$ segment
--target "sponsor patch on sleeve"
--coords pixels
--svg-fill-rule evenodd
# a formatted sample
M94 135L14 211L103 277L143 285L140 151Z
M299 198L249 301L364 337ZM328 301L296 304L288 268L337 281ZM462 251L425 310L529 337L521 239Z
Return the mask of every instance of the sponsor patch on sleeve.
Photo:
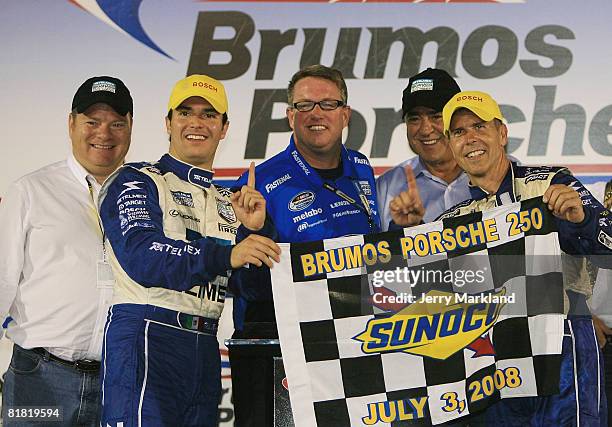
M603 245L612 250L612 237L610 237L607 233L602 230L600 230L598 237L598 241Z

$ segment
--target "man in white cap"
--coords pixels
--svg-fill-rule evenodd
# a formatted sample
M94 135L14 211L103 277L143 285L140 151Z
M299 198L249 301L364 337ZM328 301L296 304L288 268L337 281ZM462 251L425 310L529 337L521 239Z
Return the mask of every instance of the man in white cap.
M230 191L212 184L212 165L218 145L228 131L227 100L223 84L207 75L191 75L177 82L170 96L166 126L170 141L169 153L154 163L127 164L111 177L101 192L101 216L110 247L110 260L116 278L115 291L106 326L103 355L102 400L102 425L178 425L217 426L221 387L219 346L216 335L231 272L247 263L272 266L272 259L278 260L279 248L271 239L254 234L237 245L233 245L239 220L250 230L260 230L265 221L265 200L254 188L254 172L244 189L245 196L237 201L235 211L230 202Z

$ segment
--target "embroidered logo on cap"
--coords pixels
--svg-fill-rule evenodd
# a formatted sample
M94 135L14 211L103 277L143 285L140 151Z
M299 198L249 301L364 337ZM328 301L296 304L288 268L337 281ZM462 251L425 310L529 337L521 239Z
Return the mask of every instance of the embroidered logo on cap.
M116 84L108 81L98 81L93 83L92 88L92 92L101 91L106 91L114 93L116 93Z
M425 90L431 91L432 90L433 90L434 83L433 85L433 79L421 79L413 81L413 82L411 86L411 93L418 91Z

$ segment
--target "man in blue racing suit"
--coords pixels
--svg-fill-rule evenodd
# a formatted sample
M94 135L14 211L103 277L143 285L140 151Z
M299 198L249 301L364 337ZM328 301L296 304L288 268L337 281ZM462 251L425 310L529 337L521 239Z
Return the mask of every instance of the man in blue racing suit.
M286 149L258 166L256 187L267 201L267 218L265 227L259 232L281 242L296 242L325 239L351 234L366 234L380 231L376 200L376 188L372 169L367 158L358 152L347 149L342 145L342 130L348 125L350 114L345 83L340 71L319 65L314 65L298 71L289 82L287 115L293 134ZM232 370L233 397L237 427L272 425L272 359L244 359L230 349L230 359ZM247 274L245 269L239 273L243 279L234 301L234 338L264 338L277 337L275 329L264 331L256 327L262 322L275 323L269 269L263 267ZM238 243L248 234L244 227L240 227L237 236ZM244 185L247 176L241 176L236 186Z
M228 128L227 111L228 104L223 84L207 76L193 75L177 82L170 97L166 125L170 140L169 152L157 162L127 164L114 173L101 190L101 217L110 245L107 249L115 278L113 303L110 309L104 334L102 389L102 426L217 426L221 387L219 347L216 336L218 321L222 311L231 271L247 263L271 265L271 259L278 259L279 247L268 238L254 234L234 247L234 235L241 219L253 230L262 228L265 218L265 200L252 189L248 189L252 206L259 205L260 215L243 215L246 211L243 206L231 207L229 190L212 185L212 163L220 140L224 138Z
M498 105L488 94L481 92L460 92L451 98L443 110L444 131L448 135L451 149L457 162L469 177L471 198L446 211L438 219L446 218L489 209L502 205L541 196L557 220L561 248L565 253L576 256L587 256L599 266L612 268L612 223L610 214L565 167L548 167L520 166L508 159L503 149L507 142L507 128ZM589 291L576 282L564 279L567 320L565 324L565 335L562 345L560 392L552 396L522 397L502 400L488 408L483 414L470 419L470 425L523 426L605 426L607 417L602 375L601 358L586 300ZM391 203L392 223L403 226L417 225L422 219L424 210L417 191L395 198Z

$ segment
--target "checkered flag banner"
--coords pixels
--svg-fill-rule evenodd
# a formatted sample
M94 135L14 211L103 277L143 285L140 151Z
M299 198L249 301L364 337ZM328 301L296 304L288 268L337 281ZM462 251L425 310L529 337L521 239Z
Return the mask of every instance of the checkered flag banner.
M277 323L296 427L435 425L477 412L504 398L558 394L561 346L563 335L563 283L560 248L555 221L540 197L489 210L386 233L352 236L306 243L282 244L281 262L271 271Z

